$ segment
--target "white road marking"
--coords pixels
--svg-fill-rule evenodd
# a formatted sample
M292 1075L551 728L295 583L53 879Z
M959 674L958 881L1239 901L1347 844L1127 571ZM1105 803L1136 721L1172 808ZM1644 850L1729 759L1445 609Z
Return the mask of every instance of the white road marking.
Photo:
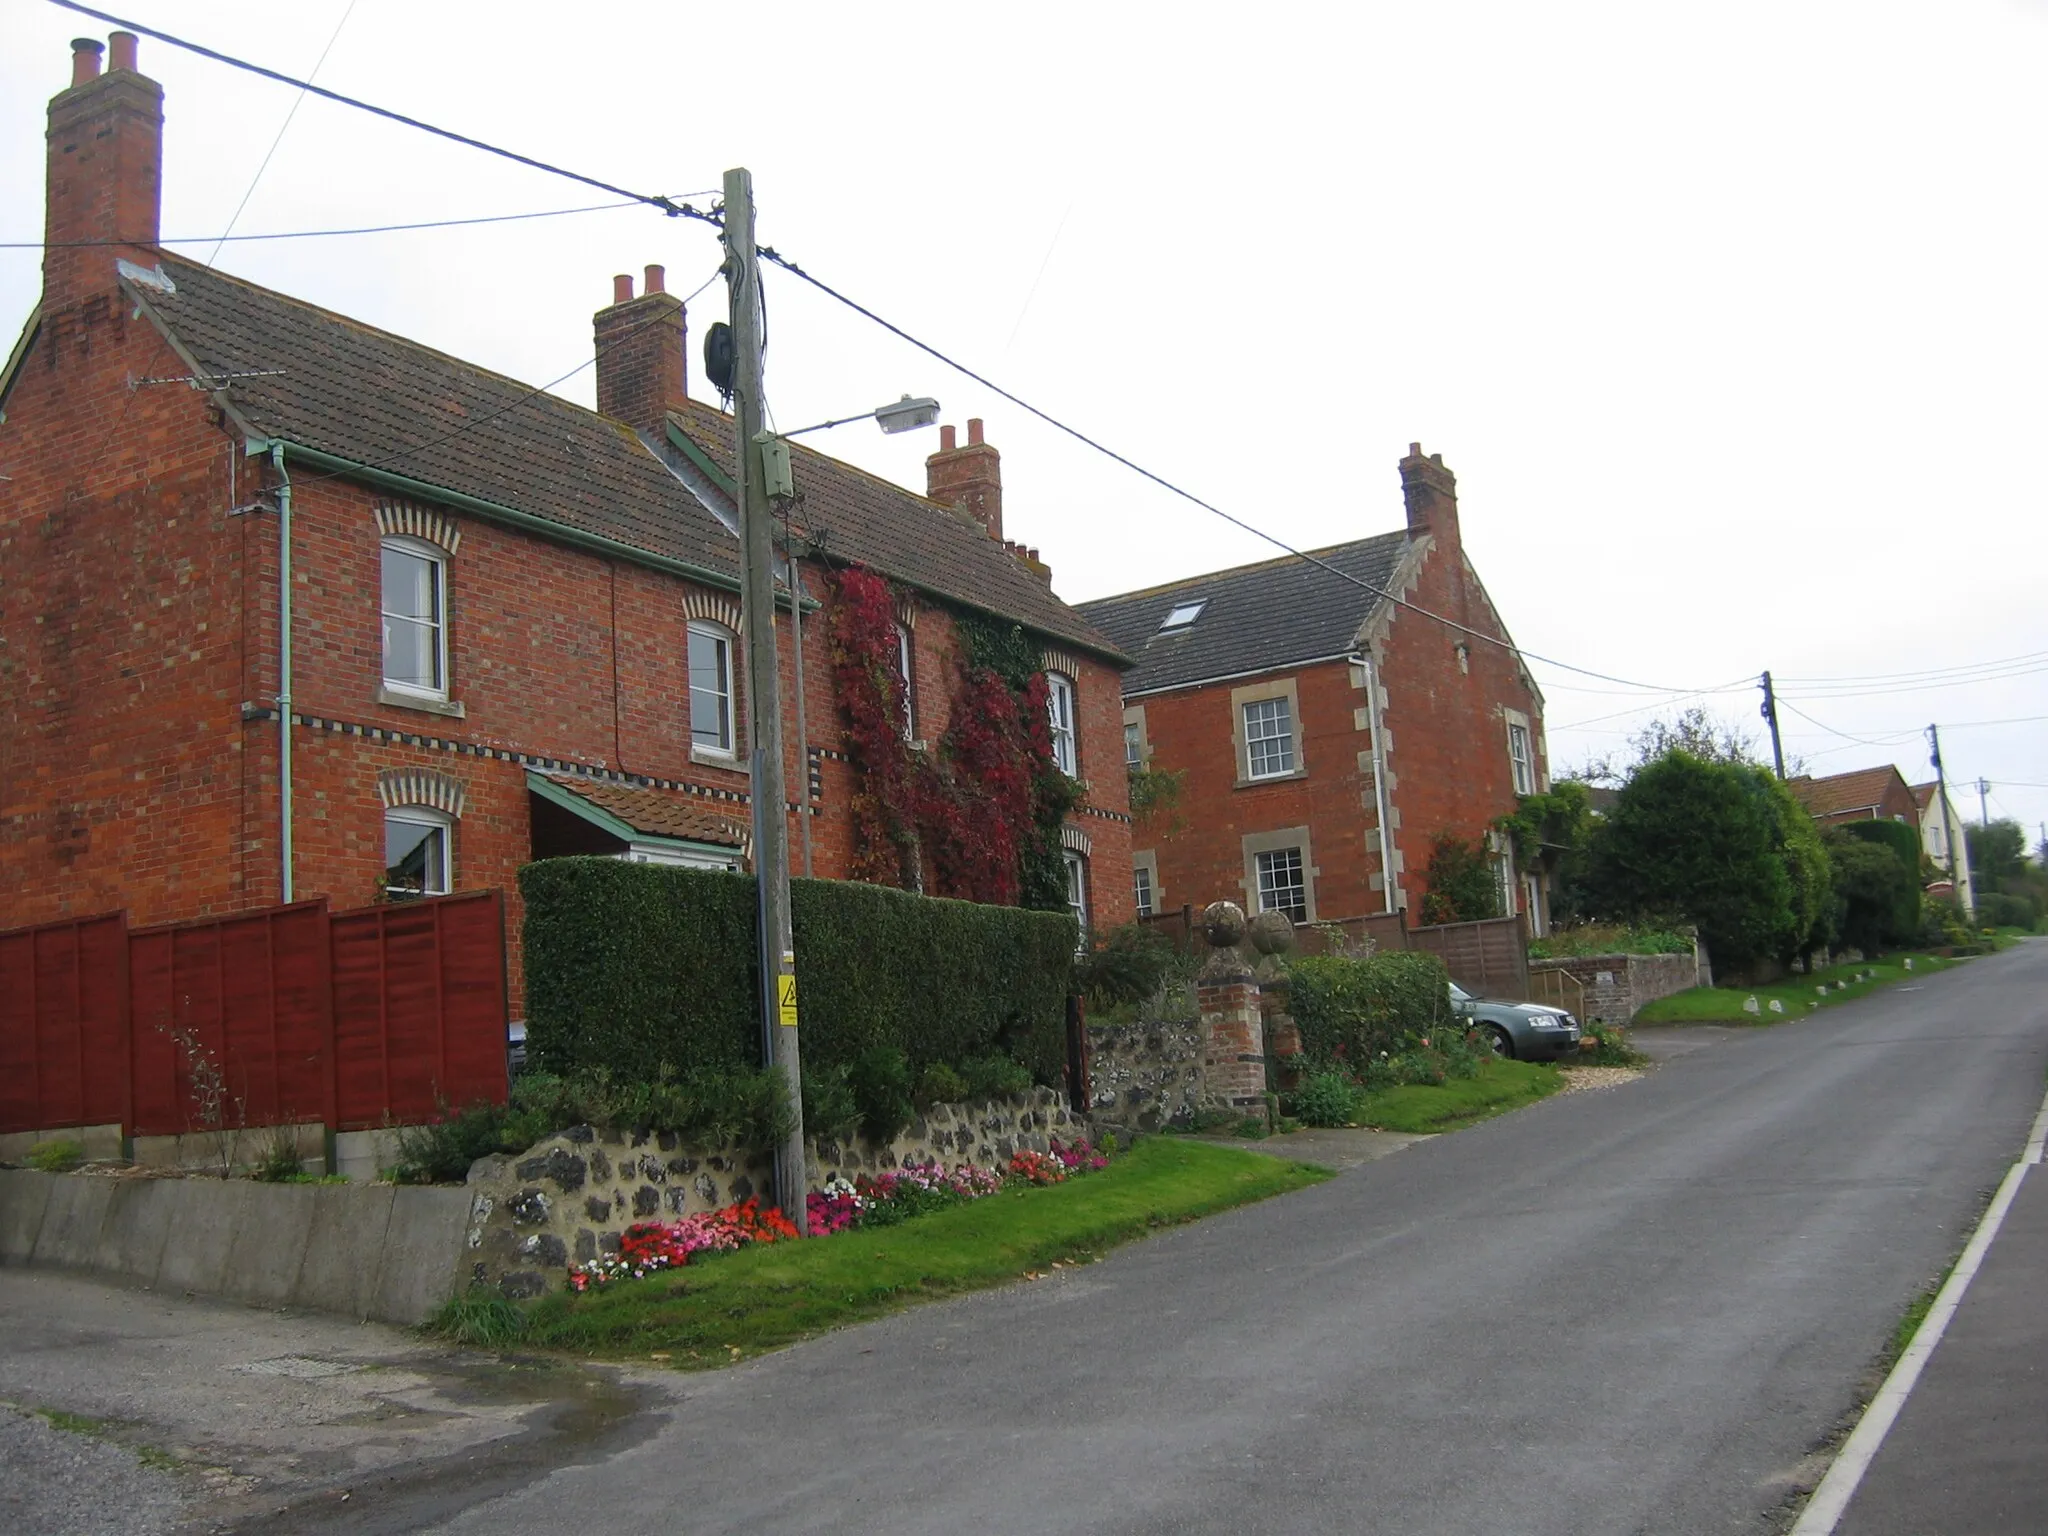
M1790 1536L1831 1536L1980 1267L2029 1168L2042 1163L2044 1138L2048 1138L2048 1098L2044 1098L2020 1161L2009 1169L1992 1201L1907 1349L1903 1352L1808 1503Z

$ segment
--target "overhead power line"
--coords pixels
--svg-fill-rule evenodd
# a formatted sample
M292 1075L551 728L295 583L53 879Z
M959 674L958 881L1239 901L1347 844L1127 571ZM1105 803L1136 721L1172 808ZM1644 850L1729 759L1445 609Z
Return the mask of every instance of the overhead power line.
M2015 656L1905 672L1825 677L1782 677L1780 681L1805 686L1817 686L1903 682L1907 683L1965 672L1974 672L2011 665L2048 663L2048 651L2039 651Z
M690 217L718 223L712 215L664 195L641 193L556 165L343 94L193 42L69 0L49 0L53 4L211 60L462 145L549 174L575 181L661 210L670 217Z
M256 234L230 234L187 237L158 237L157 246L256 242L383 234L543 219L641 206L633 201L617 201L603 204L520 213L354 227L303 230ZM0 242L0 249L62 249L112 246L133 247L134 241L101 239L57 242L19 241Z
M1352 585L1450 629L1532 661L1635 690L1680 695L1706 691L1640 683L1536 653L1436 613L1330 564L1199 496L1034 405L900 327L826 283L771 248L763 247L758 254L875 324L1038 419L1156 485L1281 550Z

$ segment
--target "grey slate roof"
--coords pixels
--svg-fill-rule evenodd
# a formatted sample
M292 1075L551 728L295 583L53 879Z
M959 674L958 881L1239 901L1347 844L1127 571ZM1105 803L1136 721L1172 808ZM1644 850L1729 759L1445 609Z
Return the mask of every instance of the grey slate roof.
M1286 557L1076 605L1083 616L1138 662L1124 678L1125 697L1346 654L1365 619L1385 600L1300 557ZM1409 542L1405 530L1309 552L1336 570L1383 591L1389 588ZM1191 627L1162 636L1158 627L1175 606L1201 601L1205 606Z
M229 398L254 429L268 436L503 507L738 581L740 552L733 534L627 428L590 410L403 338L164 252L159 261L177 291L135 290L204 374L283 372L233 381ZM807 524L828 531L828 554L841 561L860 561L895 579L1123 662L1111 643L964 515L799 445L793 445ZM673 419L730 475L731 418L694 401Z

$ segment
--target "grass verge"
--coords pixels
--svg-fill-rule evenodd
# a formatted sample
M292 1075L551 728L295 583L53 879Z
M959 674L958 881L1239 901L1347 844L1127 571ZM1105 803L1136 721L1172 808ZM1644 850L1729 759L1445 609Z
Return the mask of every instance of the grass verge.
M1857 999L1886 986L1949 968L1961 961L1917 953L1830 967L1808 976L1794 977L1770 985L1744 988L1700 987L1653 1001L1638 1014L1633 1025L1713 1023L1770 1024L1805 1015L1819 1008ZM1754 996L1761 1011L1748 1014L1743 1003ZM1782 1014L1769 1011L1773 999L1783 1004ZM1852 980L1860 973L1874 973L1869 980ZM1910 972L1903 964L1908 958L1914 963ZM1817 991L1823 984L1829 989L1824 996Z
M1377 1129L1414 1133L1430 1133L1454 1130L1517 1109L1558 1091L1563 1082L1554 1066L1495 1059L1482 1065L1476 1078L1449 1080L1441 1086L1414 1085L1393 1087L1361 1096L1356 1122Z
M1145 1138L1101 1173L1053 1186L1015 1189L887 1228L741 1250L666 1275L586 1293L549 1295L525 1309L458 1296L429 1327L479 1343L548 1348L599 1356L650 1355L684 1369L714 1367L927 1301L1044 1274L1055 1266L1090 1261L1107 1250L1151 1232L1319 1182L1331 1176L1325 1169L1178 1139Z

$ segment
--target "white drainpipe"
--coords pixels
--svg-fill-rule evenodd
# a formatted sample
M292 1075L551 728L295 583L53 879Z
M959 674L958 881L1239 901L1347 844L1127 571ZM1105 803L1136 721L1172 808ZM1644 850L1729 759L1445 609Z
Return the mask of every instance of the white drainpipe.
M278 496L280 536L279 635L279 689L277 699L279 722L280 842L281 901L288 904L294 900L293 862L292 773L292 517L291 488L282 441L272 440L269 445L270 458L280 477Z

